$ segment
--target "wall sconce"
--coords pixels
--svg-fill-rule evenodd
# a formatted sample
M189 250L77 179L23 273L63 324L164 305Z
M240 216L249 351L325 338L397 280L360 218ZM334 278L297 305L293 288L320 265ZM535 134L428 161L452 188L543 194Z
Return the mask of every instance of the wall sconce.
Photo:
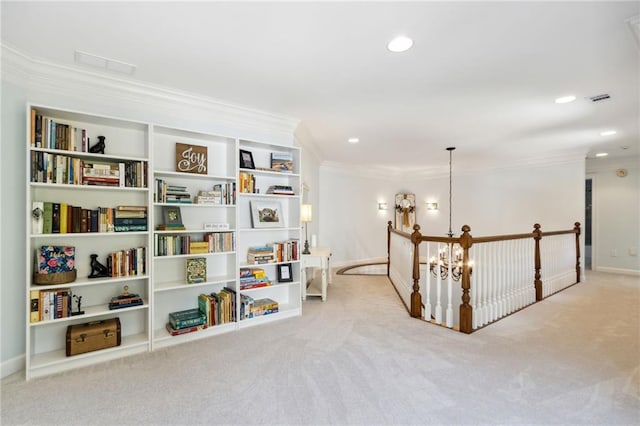
M436 202L427 202L426 205L427 210L430 211L437 211L438 209L438 203Z
M387 210L388 208L388 203L384 202L379 202L378 205L378 210Z

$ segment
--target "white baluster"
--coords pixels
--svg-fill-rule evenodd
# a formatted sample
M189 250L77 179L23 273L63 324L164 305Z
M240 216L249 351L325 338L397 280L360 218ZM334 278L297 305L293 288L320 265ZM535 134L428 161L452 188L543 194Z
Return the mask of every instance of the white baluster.
M440 271L441 266L442 268L442 262L440 258L440 247L439 247L437 260L436 281L436 297L435 320L436 324L442 324L442 310L441 301L442 281Z
M425 320L431 321L432 312L431 299L431 275L429 267L430 262L427 267L426 276L426 287L425 310ZM428 262L432 261L430 260L430 249L431 245L428 241L426 244L427 249L426 254L426 258Z
M449 260L447 284L447 297L446 322L446 326L450 328L453 327L453 320L452 297L452 270L454 266L454 259L453 244L448 244L448 255Z

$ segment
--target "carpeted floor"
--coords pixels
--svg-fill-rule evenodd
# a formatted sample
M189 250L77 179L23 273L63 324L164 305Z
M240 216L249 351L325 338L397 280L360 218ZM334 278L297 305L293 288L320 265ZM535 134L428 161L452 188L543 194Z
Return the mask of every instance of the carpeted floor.
M559 424L640 425L640 278L588 273L587 280L469 336L410 318L386 277L335 276L325 303L314 297L303 303L304 316L56 375L26 382L20 374L2 380L1 425L32 424L182 424L289 424L293 425L352 424L368 425L441 424Z

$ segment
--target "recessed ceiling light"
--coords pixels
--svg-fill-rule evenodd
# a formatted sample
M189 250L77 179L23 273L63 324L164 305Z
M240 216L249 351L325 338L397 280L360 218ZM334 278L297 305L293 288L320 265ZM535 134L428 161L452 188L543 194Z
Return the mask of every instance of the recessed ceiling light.
M348 139L348 142L354 144L359 142L359 138L355 137L353 137Z
M608 155L608 153L604 152L599 153L595 154L596 157L604 157Z
M389 42L387 46L388 49L393 52L403 52L411 48L413 44L413 40L405 36L398 36Z
M617 132L614 130L608 130L610 131L605 131L600 133L601 136L608 136L615 135Z
M561 104L568 103L572 102L576 100L576 97L573 95L570 95L566 96L560 97L555 100L555 103Z

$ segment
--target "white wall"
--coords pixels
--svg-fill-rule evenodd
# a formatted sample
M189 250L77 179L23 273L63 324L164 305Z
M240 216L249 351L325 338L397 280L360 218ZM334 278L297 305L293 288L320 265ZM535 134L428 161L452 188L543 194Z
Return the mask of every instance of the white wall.
M593 208L592 241L594 246L592 270L640 274L640 257L637 252L640 248L640 162L638 158L628 158L604 159L599 158L587 160L587 173L593 177ZM621 168L627 169L628 173L627 177L618 177L615 172ZM636 255L631 254L635 248Z
M306 204L311 204L312 208L312 222L307 224L307 231L310 245L313 234L316 235L318 247L324 243L318 238L319 234L319 219L320 215L319 206L320 195L319 186L319 169L321 161L319 154L318 154L312 137L304 126L300 125L296 130L295 135L296 140L302 148L302 163L303 167L302 174L302 180L305 187L305 192L301 203Z
M453 206L452 229L455 235L460 235L462 226L467 223L471 228L471 235L478 236L531 232L535 223L541 223L543 231L572 229L576 221L584 222L584 186L585 168L583 158L563 164L525 168L492 170L466 175L457 175L454 165L453 178ZM421 234L445 236L448 230L449 212L448 202L449 186L449 175L416 181L406 181L396 178L357 175L331 167L321 167L320 223L322 239L331 247L336 264L347 264L356 261L386 258L386 222L394 220L394 199L396 193L407 192L416 194L416 221L421 227ZM439 212L427 212L425 205L426 201L438 201ZM389 210L377 211L377 202L388 202Z

